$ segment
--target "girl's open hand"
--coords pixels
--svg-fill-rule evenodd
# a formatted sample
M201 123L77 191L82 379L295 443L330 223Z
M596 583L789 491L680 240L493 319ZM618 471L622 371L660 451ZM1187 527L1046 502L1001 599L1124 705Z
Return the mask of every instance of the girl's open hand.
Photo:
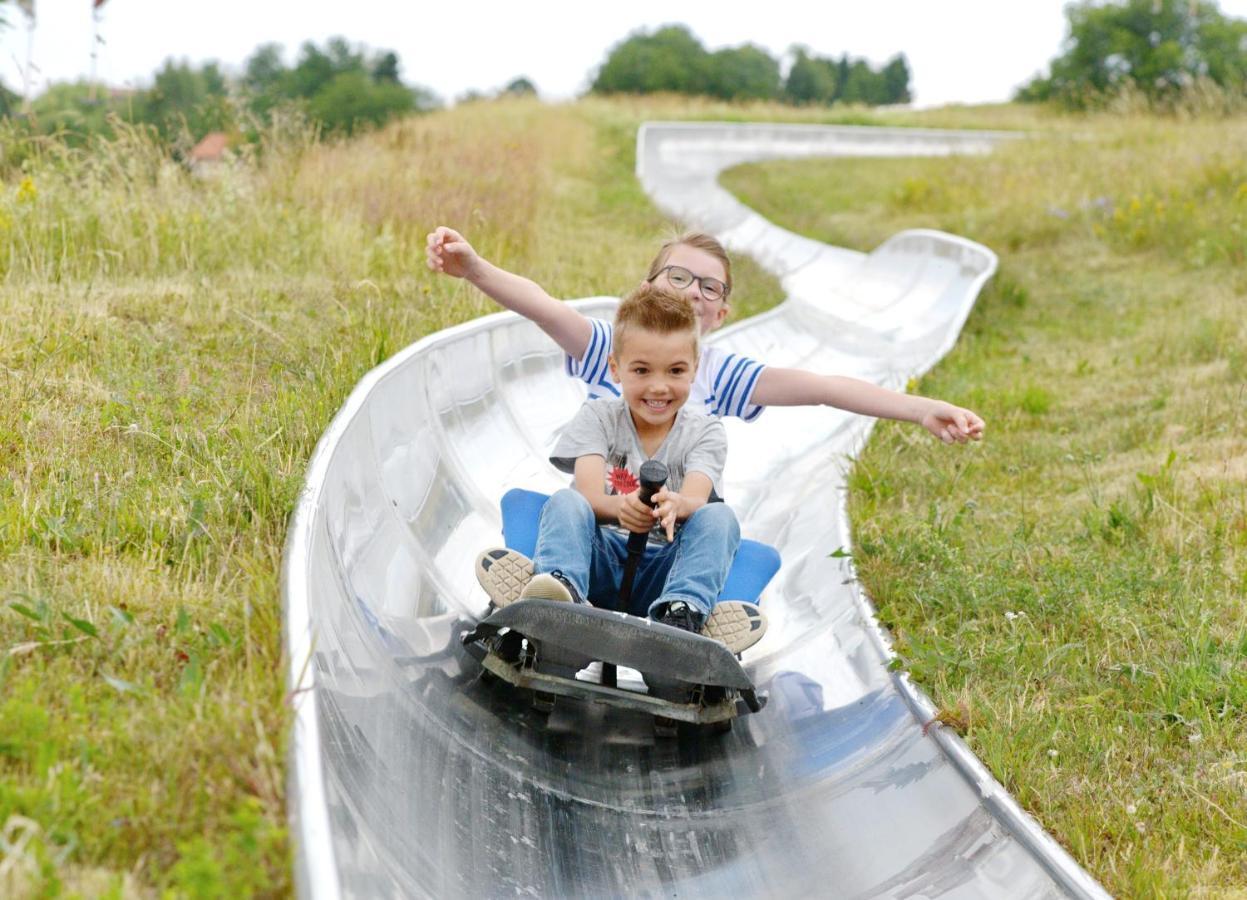
M922 417L921 425L946 444L964 443L970 440L981 440L985 426L983 420L972 411L941 401L933 401L933 407Z
M461 234L447 226L439 226L426 236L426 260L429 270L460 278L467 277L476 265L479 258L475 251Z
M653 510L640 502L639 490L620 496L618 519L621 526L631 532L638 533L648 533L653 525L654 519Z

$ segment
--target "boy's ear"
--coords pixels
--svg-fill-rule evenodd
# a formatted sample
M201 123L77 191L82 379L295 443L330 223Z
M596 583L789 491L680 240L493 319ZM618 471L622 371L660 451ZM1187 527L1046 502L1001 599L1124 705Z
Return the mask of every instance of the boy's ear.
M717 312L716 317L716 328L723 323L730 313L730 305L726 302L724 302Z
M620 381L618 374L616 356L612 353L608 355L608 364L612 379L614 382L619 383Z

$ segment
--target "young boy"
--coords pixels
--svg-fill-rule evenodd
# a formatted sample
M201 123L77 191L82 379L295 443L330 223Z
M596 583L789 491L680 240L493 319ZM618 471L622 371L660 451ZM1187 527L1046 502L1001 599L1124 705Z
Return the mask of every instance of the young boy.
M720 419L686 408L699 360L699 324L688 298L646 282L621 302L616 315L609 365L622 396L586 402L564 430L550 458L555 467L574 475L574 489L559 490L547 503L541 515L535 560L509 550L485 551L478 560L477 577L497 607L524 597L587 603L615 609L630 533L649 533L649 546L637 569L628 612L720 639L737 654L761 638L765 623L756 605L736 601L716 603L740 540L738 521L718 495L726 454L726 432ZM641 504L637 494L640 465L650 458L663 462L669 470L668 482L653 498L654 509Z

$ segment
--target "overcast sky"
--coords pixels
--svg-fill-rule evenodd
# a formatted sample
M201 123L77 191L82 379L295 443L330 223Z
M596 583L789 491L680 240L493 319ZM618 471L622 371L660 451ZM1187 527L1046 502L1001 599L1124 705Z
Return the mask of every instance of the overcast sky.
M710 51L751 41L778 58L797 42L818 54L863 56L877 65L903 51L910 62L915 100L919 105L1006 100L1015 88L1043 70L1065 39L1064 0L793 0L664 3L636 0L606 4L567 2L356 0L348 4L306 0L108 0L100 10L98 77L115 86L144 86L167 57L222 63L227 71L238 71L257 46L270 41L286 46L286 62L291 65L303 41L323 42L336 34L374 49L395 50L401 59L403 80L428 87L448 101L469 90L490 91L526 74L547 99L565 99L582 92L611 46L635 30L676 22L686 24ZM37 21L33 36L34 90L38 92L50 81L75 80L91 73L92 21L90 0L35 0ZM0 38L0 82L21 91L28 43L25 19L11 3L4 6L10 25ZM1223 0L1219 7L1226 14L1247 18L1247 0Z

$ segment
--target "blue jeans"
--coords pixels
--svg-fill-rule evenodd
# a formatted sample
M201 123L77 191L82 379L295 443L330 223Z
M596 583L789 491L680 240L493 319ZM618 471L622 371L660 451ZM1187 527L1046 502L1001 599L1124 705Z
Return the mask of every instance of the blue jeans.
M686 601L704 615L708 615L718 600L740 541L739 525L732 510L721 502L704 505L683 523L672 544L649 544L638 565L627 612L642 617L662 612L654 607L678 599ZM599 526L588 500L576 490L562 489L553 495L542 510L534 562L534 573L561 572L592 605L609 609L618 609L618 594L626 557L627 537Z

